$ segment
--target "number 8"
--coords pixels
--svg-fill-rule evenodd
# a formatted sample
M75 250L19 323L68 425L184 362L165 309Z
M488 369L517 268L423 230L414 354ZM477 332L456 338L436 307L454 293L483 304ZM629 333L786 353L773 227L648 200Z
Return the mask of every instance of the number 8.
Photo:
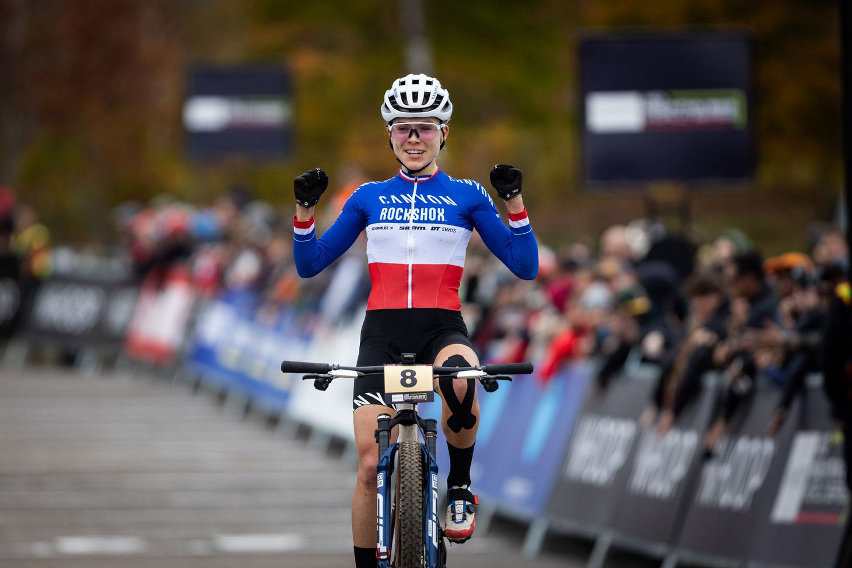
M417 383L416 372L414 369L406 369L401 372L401 385L406 388L410 388L414 387Z

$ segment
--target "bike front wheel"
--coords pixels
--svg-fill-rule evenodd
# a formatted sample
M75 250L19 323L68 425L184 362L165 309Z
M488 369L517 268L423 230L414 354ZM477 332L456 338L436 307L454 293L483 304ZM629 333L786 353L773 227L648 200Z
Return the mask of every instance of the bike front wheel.
M400 444L398 452L398 478L399 484L397 513L399 522L396 542L399 552L399 568L421 568L424 563L423 531L425 526L423 497L424 493L422 466L422 452L420 444L416 441L405 441Z

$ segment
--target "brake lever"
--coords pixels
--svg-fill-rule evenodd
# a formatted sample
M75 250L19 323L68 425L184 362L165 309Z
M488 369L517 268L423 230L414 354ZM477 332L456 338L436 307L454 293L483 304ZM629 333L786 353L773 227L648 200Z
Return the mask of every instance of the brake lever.
M489 393L495 392L499 387L498 381L503 380L512 381L512 377L504 375L496 375L492 376L486 376L479 379L485 391Z
M302 377L302 380L314 380L314 389L321 391L326 391L333 379L333 377L329 375L321 374L307 374Z

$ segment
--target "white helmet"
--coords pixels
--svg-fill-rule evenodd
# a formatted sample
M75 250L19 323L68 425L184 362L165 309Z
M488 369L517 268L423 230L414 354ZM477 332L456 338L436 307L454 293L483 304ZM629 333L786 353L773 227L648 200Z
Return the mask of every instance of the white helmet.
M442 123L449 122L453 107L447 90L443 88L438 80L423 74L410 74L394 81L390 90L386 91L381 109L384 120L389 123L395 118L432 117L438 118Z

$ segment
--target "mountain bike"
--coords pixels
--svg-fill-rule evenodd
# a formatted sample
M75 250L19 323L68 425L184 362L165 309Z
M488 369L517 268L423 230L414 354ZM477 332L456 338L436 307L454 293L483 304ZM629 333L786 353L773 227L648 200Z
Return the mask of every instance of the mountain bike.
M284 361L281 365L282 372L305 373L302 380L313 380L315 389L325 391L333 380L340 378L356 379L366 374L383 373L385 381L385 401L397 411L395 415L379 414L375 434L379 455L377 471L377 539L376 554L379 568L446 568L446 550L443 528L438 513L438 471L436 447L438 427L436 419L423 419L418 413L418 405L434 401L433 378L478 379L487 393L497 390L500 380L512 380L511 374L530 374L533 370L532 363L490 364L466 367L445 367L414 364L415 354L403 354L401 363L378 366L341 366L337 364ZM399 427L398 439L393 443L391 436L394 427Z

